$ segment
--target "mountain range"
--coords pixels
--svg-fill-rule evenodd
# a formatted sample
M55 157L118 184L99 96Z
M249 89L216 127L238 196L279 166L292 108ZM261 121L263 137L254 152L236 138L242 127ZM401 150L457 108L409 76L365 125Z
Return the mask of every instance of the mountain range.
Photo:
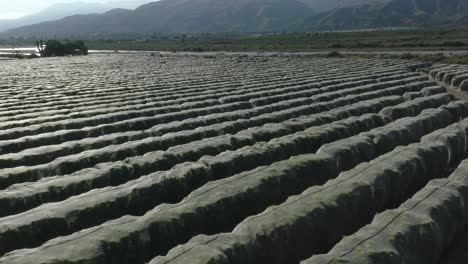
M99 14L90 14L69 16L56 21L49 21L8 30L2 33L3 36L15 36L26 37L30 36L53 37L69 37L107 35L127 33L150 34L157 32L176 33L235 32L244 33L292 31L334 30L391 27L412 27L461 24L466 24L468 20L468 0L162 0L142 5L133 10L125 9L115 9Z
M304 21L303 28L307 28L312 27L316 29L325 30L331 29L336 30L341 30L363 28L407 27L425 27L447 25L467 25L468 21L468 0L384 0L371 3L367 3L359 5L343 7L319 14L308 18Z
M367 4L377 3L381 1L382 0L298 0L306 4L316 12L319 13L341 8L346 7Z
M139 0L130 1L114 1L110 3L75 2L54 4L38 12L15 19L8 19L0 20L0 31L43 22L57 20L70 16L78 14L97 14L106 12L116 8L121 8L132 9L151 1Z

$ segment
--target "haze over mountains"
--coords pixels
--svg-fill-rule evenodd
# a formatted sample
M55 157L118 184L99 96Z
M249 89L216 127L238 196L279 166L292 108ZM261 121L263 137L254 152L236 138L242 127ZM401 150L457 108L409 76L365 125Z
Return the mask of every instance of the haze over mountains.
M114 1L110 3L79 2L79 0L75 2L54 4L44 9L32 14L15 19L0 19L0 31L43 22L56 20L78 14L90 14L94 13L97 14L106 12L112 9L119 8L133 9L150 1L151 0L137 0L129 1L131 0Z
M157 32L176 33L233 32L244 32L248 33L259 32L299 31L328 30L359 29L365 28L426 26L468 23L468 0L162 0L143 5L133 10L121 9L115 9L101 14L73 15L56 21L52 21L11 29L1 34L5 36L14 36L69 37L107 35L127 33L152 34ZM104 7L94 6L95 13L100 13L106 11ZM80 12L84 14L91 12Z

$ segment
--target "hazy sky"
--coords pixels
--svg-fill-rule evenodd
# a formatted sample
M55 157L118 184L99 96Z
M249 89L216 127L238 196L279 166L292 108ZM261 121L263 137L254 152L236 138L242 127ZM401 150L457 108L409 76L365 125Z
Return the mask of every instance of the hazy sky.
M143 2L140 0L0 0L0 19L7 19L20 17L34 12L45 8L49 6L57 3L78 2L108 3L127 2Z

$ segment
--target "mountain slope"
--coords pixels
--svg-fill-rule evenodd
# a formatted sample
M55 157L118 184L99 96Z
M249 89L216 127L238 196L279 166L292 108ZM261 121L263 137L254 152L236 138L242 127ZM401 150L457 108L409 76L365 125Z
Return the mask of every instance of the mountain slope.
M56 20L68 16L76 14L102 13L112 9L112 7L104 4L94 3L86 3L74 2L76 3L58 4L54 5L41 11L37 13L20 18L16 19L6 20L0 20L0 31L5 30L11 28L23 26L50 20Z
M324 12L339 8L359 5L376 3L381 1L383 0L298 0L306 4L315 11L318 12Z
M181 0L168 0L164 1L151 3L136 9L133 14L127 21L135 26L141 26L143 32L161 31L172 32L251 32L276 31L286 29L294 22L298 19L312 14L312 11L303 4L293 0ZM145 18L157 14L158 19L150 20L147 24Z
M59 20L32 25L9 30L0 35L4 37L13 36L27 37L36 36L44 38L57 37L61 38L82 36L130 33L150 34L155 32L176 33L235 32L249 33L256 32L278 32L284 30L304 31L358 29L371 28L446 25L460 24L468 22L468 0L347 0L345 5L343 0L163 0L142 5L134 10L113 10L104 14L76 15ZM322 13L316 14L311 7L319 8L329 8L333 6L347 5Z
M149 1L140 0L136 1L124 1L109 3L109 4L85 2L59 3L51 6L34 14L29 15L16 19L4 20L0 20L0 31L43 22L57 20L69 16L79 14L96 14L103 13L115 8L134 8Z
M346 7L337 9L324 13L318 15L305 20L303 28L328 29L352 29L411 26L426 26L458 24L466 23L468 12L468 0L387 0L377 3Z
M184 32L263 32L278 31L286 29L291 25L312 14L312 10L303 3L293 0L164 0L144 5L132 11L109 12L101 15L75 15L57 21L38 24L7 31L4 35L23 36L29 36L33 35L45 37L52 36L67 37L71 36L122 33Z

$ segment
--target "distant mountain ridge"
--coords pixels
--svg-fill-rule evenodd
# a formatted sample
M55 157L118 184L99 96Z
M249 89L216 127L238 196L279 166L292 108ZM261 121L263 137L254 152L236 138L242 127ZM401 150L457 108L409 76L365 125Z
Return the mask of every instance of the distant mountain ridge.
M468 0L385 0L378 3L340 8L311 17L305 20L303 28L308 28L312 27L316 29L326 30L330 29L337 30L364 28L399 27L403 26L410 27L444 25L466 25L468 21Z
M116 8L134 8L147 2L142 0L134 1L127 0L129 1L114 1L110 4L86 2L81 2L79 1L67 3L58 3L36 13L16 19L0 20L0 31L43 22L48 21L52 21L78 14L98 14L106 12Z
M126 33L179 32L191 32L195 33L210 32L260 32L289 30L292 25L301 23L302 19L313 14L313 10L305 4L295 0L161 0L161 1L149 3L132 10L119 12L110 12L100 15L93 14L89 15L74 15L58 21L42 23L7 31L6 35L25 36L33 35L47 37L54 36L71 37L71 36Z
M205 33L209 32L246 33L292 31L335 30L392 27L427 26L449 24L466 23L468 14L468 0L163 0L142 5L134 10L117 9L103 14L77 15L67 17L60 20L31 25L9 30L0 35L5 36L18 36L22 37L35 36L46 38L56 36L61 38L83 36L90 36L129 33L150 34L159 32L172 33Z
M371 4L380 2L383 0L298 0L306 4L316 12L320 13L323 12L329 11L334 9L346 7L359 5L366 4Z

